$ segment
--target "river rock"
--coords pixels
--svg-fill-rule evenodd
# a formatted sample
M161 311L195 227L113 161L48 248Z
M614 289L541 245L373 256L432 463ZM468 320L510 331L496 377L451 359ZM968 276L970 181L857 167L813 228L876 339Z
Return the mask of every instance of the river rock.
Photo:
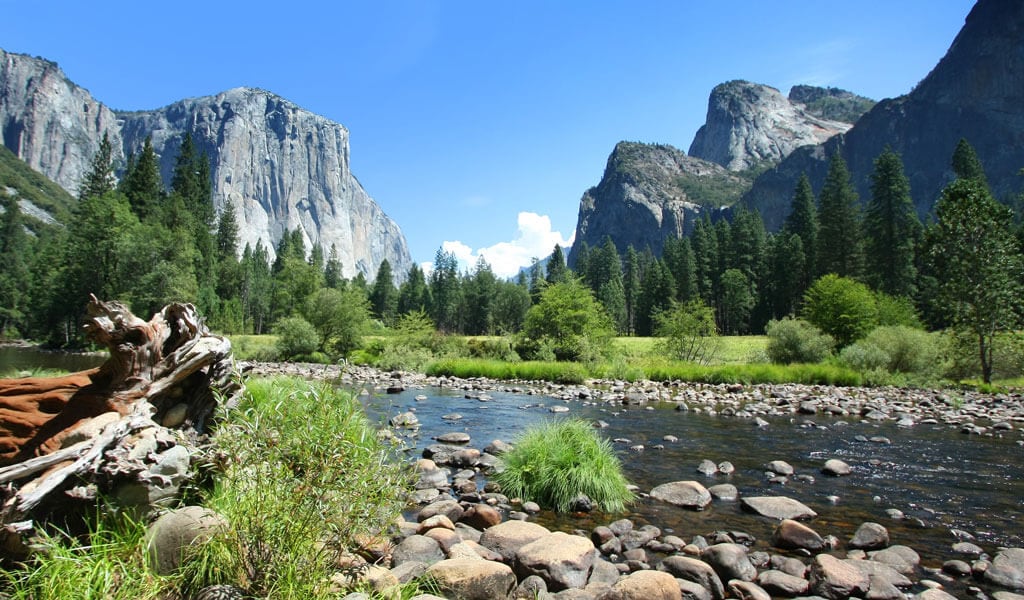
M550 590L561 590L571 588L581 588L585 586L597 553L593 543L587 538L560 532L555 532L539 538L519 548L515 557L515 568L520 577L537 575L544 579Z
M760 573L757 580L760 586L770 593L778 596L791 597L799 596L805 594L809 588L809 584L807 580L802 577L795 576L778 570L769 570Z
M731 580L728 584L731 596L740 600L772 600L771 595L764 589L755 583L746 581L736 580Z
M406 538L397 545L392 552L392 565L397 566L410 561L416 561L425 563L429 565L444 560L445 556L440 544L435 539L422 535L414 535Z
M422 576L430 565L420 561L410 560L394 567L390 570L392 575L397 579L400 584L408 583Z
M721 461L717 466L720 473L727 475L729 475L735 472L735 466L731 462L727 461Z
M951 549L955 553L964 555L976 558L981 556L985 551L979 546L970 542L958 542L953 544Z
M888 565L900 573L907 575L912 574L920 563L920 557L913 549L906 546L898 545L894 545L885 549L868 553L870 559Z
M461 538L455 531L441 527L436 527L421 534L436 541L440 547L446 558L452 558L451 551L454 546L462 542Z
M707 488L714 499L725 501L737 501L739 494L737 487L731 484L718 484Z
M499 510L486 504L475 504L466 510L461 520L469 526L482 531L499 524L502 522L502 515Z
M825 541L819 534L809 527L791 519L783 519L773 532L773 542L776 547L787 549L802 549L814 552L818 552L825 548Z
M394 416L389 420L389 424L393 427L398 428L411 429L420 428L420 423L418 417L412 412L404 412Z
M1013 590L1024 590L1024 549L1018 548L1008 548L997 553L990 566L984 573L984 580L990 583Z
M697 510L701 510L711 503L711 495L705 487L696 481L678 481L660 485L651 490L650 496L658 500L686 508Z
M424 577L435 585L443 597L464 600L491 600L508 598L516 586L516 578L510 567L498 562L468 559L448 559L433 564L425 572Z
M458 444L460 445L469 443L471 439L470 435L464 432L449 432L436 437L436 440L442 443L449 444Z
M811 519L817 516L817 513L797 500L781 496L768 496L764 497L745 497L740 500L743 507L762 516L768 517L780 520L787 519Z
M706 459L701 461L697 468L697 472L706 476L712 476L718 473L718 469L717 465L713 462Z
M227 527L227 521L214 511L198 506L187 506L167 512L149 526L146 534L145 545L148 563L155 572L161 575L171 575L181 566L185 553L189 546L206 541L218 532Z
M619 581L613 587L614 598L624 600L682 600L681 590L675 579L669 573L649 570L644 570L633 573Z
M658 570L667 572L676 578L692 582L698 584L709 591L713 600L723 600L725 593L724 587L720 578L711 565L701 560L683 556L668 556L657 566Z
M780 460L774 460L765 465L766 470L778 475L787 476L787 477L793 475L795 471L793 467L788 462Z
M747 581L753 581L757 576L757 571L749 559L746 547L733 543L720 543L708 547L702 554L702 558L711 565L720 578L726 581L736 579Z
M852 471L851 467L843 461L838 459L828 459L825 463L822 469L822 472L828 475L835 476L837 477L850 475Z
M451 499L447 499L432 503L426 506L417 513L417 521L422 522L436 515L445 515L453 523L458 522L464 514L464 510L460 504L456 501Z
M512 564L519 549L523 546L538 539L550 534L551 532L542 526L524 521L511 520L487 529L481 536L479 542L484 547L501 555L503 561L507 564Z
M828 554L818 554L813 560L810 569L810 588L813 593L831 600L844 600L853 596L862 597L868 591L870 584L869 577L855 567Z
M886 547L889 543L889 533L885 527L877 523L869 522L865 522L859 526L849 544L850 548L868 550L878 550Z
M444 514L437 514L423 520L418 524L418 528L416 533L422 535L431 529L438 528L443 528L449 530L454 531L455 527L454 523Z
M911 597L911 600L956 600L957 597L939 588L933 588L921 592Z
M966 577L972 573L971 565L962 560L952 559L944 562L942 566L942 572L955 577Z

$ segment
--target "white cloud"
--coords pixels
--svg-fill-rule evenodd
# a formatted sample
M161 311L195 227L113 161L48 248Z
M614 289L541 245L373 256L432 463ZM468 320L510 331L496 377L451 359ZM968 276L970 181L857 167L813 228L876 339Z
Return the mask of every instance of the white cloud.
M519 212L518 217L518 229L515 239L475 250L460 241L445 241L442 245L443 250L454 254L460 264L461 270L470 270L481 256L489 263L497 276L504 278L515 276L521 268L531 265L532 258L543 259L549 255L557 243L567 252L573 243L574 233L568 238L563 238L561 232L553 231L550 218L546 215L540 215L530 212Z

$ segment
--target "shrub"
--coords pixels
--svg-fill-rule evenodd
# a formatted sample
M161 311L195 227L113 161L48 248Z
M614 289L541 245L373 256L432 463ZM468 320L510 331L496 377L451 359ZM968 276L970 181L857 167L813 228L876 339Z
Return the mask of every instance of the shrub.
M587 422L576 419L544 423L529 429L515 441L513 449L500 457L505 468L494 476L506 495L531 500L560 512L569 512L575 499L583 493L607 512L620 512L635 499L629 490L619 461L610 443L599 436Z
M294 316L281 319L274 327L274 332L278 337L276 346L280 359L287 360L298 355L311 354L319 348L320 339L314 327L302 317Z
M770 360L774 363L786 364L795 363L815 363L823 361L831 355L834 344L832 337L823 333L806 321L787 318L782 320L774 320L769 322L766 328L766 333L768 338L767 353Z
M890 326L900 325L915 329L923 329L923 325L911 299L901 296L893 296L880 292L875 292L875 298L878 317L878 325L883 326Z
M598 359L609 347L614 334L614 328L606 311L595 298L591 290L574 278L567 281L547 286L542 292L540 301L528 310L519 347L526 351L519 353L529 359L541 358L539 351L548 346L557 360L574 361L589 361Z
M514 362L520 360L519 356L512 346L512 341L508 338L489 339L472 338L467 341L467 346L470 357L479 358L486 358Z
M675 304L669 309L655 315L655 334L663 338L660 346L663 352L672 359L701 364L709 364L714 358L718 345L718 335L713 310L701 301L699 300L683 304Z
M828 274L815 281L805 293L802 317L823 332L832 336L837 346L842 348L866 336L878 323L878 312L875 295L867 286L857 281L832 274Z
M218 451L229 458L206 504L227 518L229 529L198 548L183 576L185 597L206 585L221 583L241 584L251 596L281 598L332 598L324 583L336 569L337 560L362 536L377 536L399 515L411 482L410 474L399 462L390 460L388 449L382 445L359 404L351 395L337 391L326 384L314 384L295 378L251 379L240 405L228 414L213 438Z

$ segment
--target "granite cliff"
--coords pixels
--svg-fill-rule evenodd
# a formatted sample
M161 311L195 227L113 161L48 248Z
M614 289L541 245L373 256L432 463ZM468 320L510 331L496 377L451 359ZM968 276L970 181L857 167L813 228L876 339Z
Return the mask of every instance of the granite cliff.
M997 198L1007 199L1021 190L1020 170L1024 165L1024 48L1024 3L1014 0L979 0L967 17L965 24L940 62L912 91L901 97L880 101L848 131L819 145L797 149L773 169L762 174L741 201L744 206L760 210L769 229L778 228L784 219L798 178L806 172L816 190L821 188L831 154L839 151L848 163L853 181L863 202L869 197L873 161L888 144L902 156L915 206L922 219L930 213L941 191L953 176L949 161L959 139L965 138L973 145L986 170L990 185Z
M308 248L319 243L327 252L334 244L346 278L361 272L371 278L385 258L396 274L405 274L413 263L401 230L370 197L352 173L349 164L349 132L344 126L312 113L267 91L241 87L212 96L183 100L157 110L129 112L111 110L68 79L53 61L0 51L0 132L4 145L31 166L74 194L105 132L114 146L115 160L139 151L146 136L151 136L167 182L184 135L190 132L198 149L210 156L214 202L219 211L227 202L235 205L242 246L260 241L272 251L284 230L301 229Z
M716 163L736 172L777 162L787 156L799 147L819 144L837 134L849 130L851 123L827 119L807 109L805 103L792 101L770 86L737 80L721 84L714 88L709 98L706 122L697 132L689 150L689 155Z
M658 256L661 252L664 240L669 237L679 237L692 231L694 220L704 211L711 211L736 201L751 182L715 163L688 156L682 151L669 145L619 142L610 155L600 184L586 191L581 199L574 243L568 261L573 264L580 245L585 242L592 248L603 244L606 236L610 236L622 252L630 245L639 250L649 247Z

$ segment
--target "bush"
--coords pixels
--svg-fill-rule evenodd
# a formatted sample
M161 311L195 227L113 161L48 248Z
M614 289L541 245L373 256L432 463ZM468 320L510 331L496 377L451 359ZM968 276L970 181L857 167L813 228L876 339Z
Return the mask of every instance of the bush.
M660 346L663 352L672 359L701 364L709 364L714 358L718 345L718 337L713 310L701 301L697 300L686 304L675 304L669 309L655 315L655 334L663 339Z
M529 359L542 358L541 352L549 347L557 360L572 361L590 361L598 359L609 347L614 334L614 328L604 308L594 297L592 291L577 280L572 280L547 286L542 293L540 301L528 310L518 349L522 349L519 354Z
M878 325L878 312L875 295L867 286L857 281L832 274L828 274L815 281L805 293L802 317L823 332L832 336L837 346L842 348L864 337Z
M619 461L610 443L599 436L587 422L577 419L550 422L530 428L513 443L514 449L500 456L505 469L495 475L494 479L500 484L505 495L531 500L560 512L569 512L575 499L583 493L607 512L620 512L635 499L629 490Z
M520 357L512 347L512 341L508 338L488 339L472 338L467 341L468 350L470 357L500 360L512 362L520 361Z
M274 332L278 337L276 346L280 359L287 360L299 355L310 354L319 349L320 338L312 324L298 316L280 319L274 327Z
M823 361L831 356L834 345L833 337L823 333L806 321L787 318L782 320L774 320L769 322L766 328L766 333L768 338L767 353L770 360L774 363L784 364L797 363L815 363Z
M875 292L875 297L879 326L893 326L900 325L915 329L923 329L923 324L911 300L902 296L893 296L880 292Z
M323 582L336 570L337 560L363 536L378 536L399 515L412 480L409 472L400 462L389 460L389 450L382 445L356 399L325 384L314 384L295 378L251 379L240 405L228 414L213 438L219 452L230 458L205 504L225 516L230 525L226 531L198 548L195 556L186 563L183 577L185 598L206 585L221 583L241 584L253 597L294 598L332 598Z

